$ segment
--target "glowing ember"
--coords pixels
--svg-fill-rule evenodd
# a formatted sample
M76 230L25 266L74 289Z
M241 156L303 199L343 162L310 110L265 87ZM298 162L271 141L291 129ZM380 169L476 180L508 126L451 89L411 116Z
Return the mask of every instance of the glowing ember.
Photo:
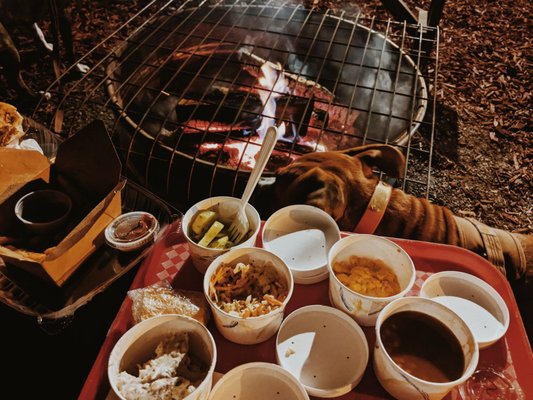
M210 143L206 142L202 144L202 149L206 151L211 150L215 150L219 148L220 146L220 144L216 143Z
M256 162L256 157L261 148L261 144L257 141L252 139L250 143L236 142L229 142L224 144L224 148L233 149L237 150L241 160L241 164L252 169Z

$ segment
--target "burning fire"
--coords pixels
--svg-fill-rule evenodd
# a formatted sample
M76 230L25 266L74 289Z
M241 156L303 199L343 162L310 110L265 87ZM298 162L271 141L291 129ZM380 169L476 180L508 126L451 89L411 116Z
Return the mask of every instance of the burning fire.
M249 143L237 142L231 142L225 143L223 147L232 150L237 150L243 165L253 168L256 162L256 157L261 148L261 144L268 128L272 126L276 126L276 122L275 118L277 105L276 100L284 94L288 93L289 86L286 78L268 63L264 63L261 67L262 76L257 80L261 88L257 92L260 99L263 105L262 118L260 126L256 130L258 137L252 137ZM283 121L277 128L277 132L278 140L283 139L286 129Z
M258 83L264 88L257 91L263 105L262 120L257 132L262 142L262 140L268 128L275 125L276 103L276 99L288 92L288 82L286 78L269 65L269 63L264 63L261 67L261 71L263 76L258 79ZM278 128L278 141L285 135L285 124L282 122Z
M260 150L262 142L268 128L272 126L277 126L278 136L278 141L293 142L299 138L295 129L290 129L294 133L292 137L288 138L285 137L287 127L285 122L281 122L278 127L276 124L276 117L277 99L289 93L290 89L289 82L286 76L282 71L281 65L277 66L269 62L264 62L261 67L262 76L258 78L259 87L256 92L260 99L263 106L261 124L256 130L257 135L250 137L249 142L244 142L228 139L224 144L218 143L201 143L201 153L205 153L213 151L221 151L226 153L242 167L251 169L255 166L257 154ZM310 138L307 138L308 145L316 151L327 151L326 147Z

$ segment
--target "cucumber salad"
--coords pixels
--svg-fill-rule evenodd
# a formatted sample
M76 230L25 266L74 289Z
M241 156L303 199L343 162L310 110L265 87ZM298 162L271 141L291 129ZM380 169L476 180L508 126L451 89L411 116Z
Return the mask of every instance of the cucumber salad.
M189 237L199 245L205 247L221 249L226 249L239 244L247 240L250 236L250 231L244 236L242 240L236 243L232 242L227 231L231 223L221 221L220 216L217 212L210 210L204 210L198 212L193 218L189 228Z

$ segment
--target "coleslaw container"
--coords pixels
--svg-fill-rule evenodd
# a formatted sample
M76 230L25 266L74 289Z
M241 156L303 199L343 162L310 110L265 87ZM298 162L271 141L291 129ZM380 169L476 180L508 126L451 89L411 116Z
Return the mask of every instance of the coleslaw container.
M284 262L276 255L266 250L259 248L234 248L215 259L205 273L203 283L204 293L210 306L217 329L226 339L239 344L255 344L265 341L274 335L280 326L283 318L285 308L292 295L294 283L290 270ZM210 282L212 277L223 264L235 265L240 262L254 266L272 265L279 275L285 282L288 292L281 306L263 315L245 318L223 311L210 296Z

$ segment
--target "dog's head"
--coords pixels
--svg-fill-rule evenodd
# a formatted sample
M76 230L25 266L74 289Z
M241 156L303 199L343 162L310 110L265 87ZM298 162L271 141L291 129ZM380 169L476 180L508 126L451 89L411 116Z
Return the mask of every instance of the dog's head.
M293 204L308 204L322 209L333 217L342 229L351 230L362 214L373 192L378 180L377 176L372 171L376 169L382 171L391 177L399 177L403 172L405 161L403 154L392 146L380 144L372 144L342 151L316 152L303 155L287 166L279 169L276 174L276 181L271 189L274 197L274 206L278 208Z

